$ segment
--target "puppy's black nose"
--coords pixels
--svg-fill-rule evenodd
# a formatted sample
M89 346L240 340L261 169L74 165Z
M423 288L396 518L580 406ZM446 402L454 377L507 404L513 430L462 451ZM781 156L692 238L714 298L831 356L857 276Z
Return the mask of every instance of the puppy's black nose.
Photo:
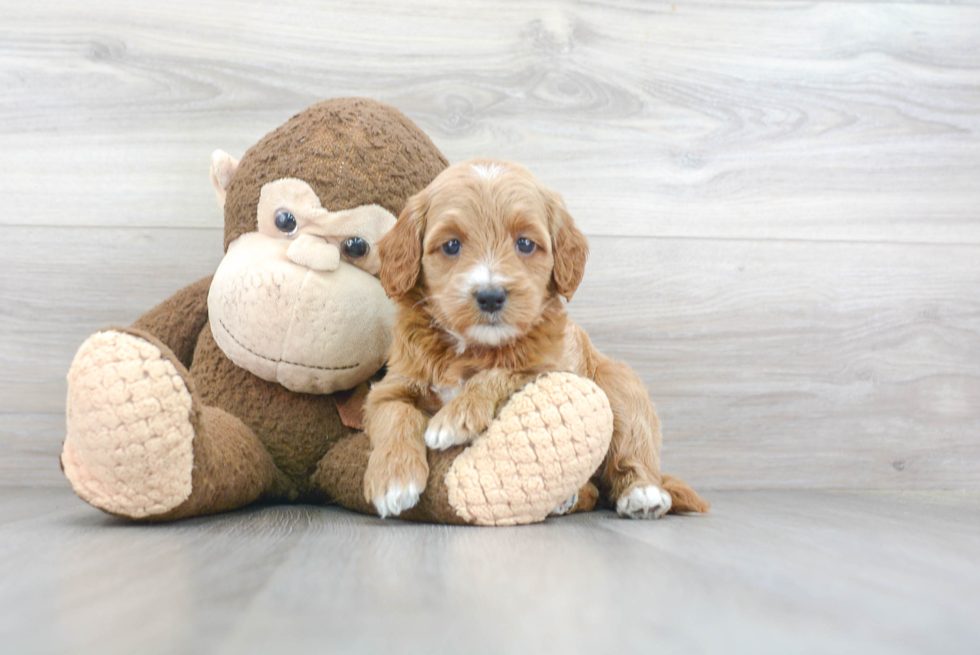
M477 291L475 297L477 303L479 307L483 312L490 313L496 312L503 308L507 298L507 292L501 288L491 288Z

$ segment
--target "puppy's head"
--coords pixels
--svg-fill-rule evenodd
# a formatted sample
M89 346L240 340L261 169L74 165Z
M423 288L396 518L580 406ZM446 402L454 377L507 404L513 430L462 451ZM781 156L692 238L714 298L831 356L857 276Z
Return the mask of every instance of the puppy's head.
M560 197L543 186L527 169L513 163L482 159L457 164L445 170L427 188L409 200L395 227L377 244L381 261L380 280L390 298L424 303L434 320L444 329L465 341L495 347L524 335L536 323L546 303L560 294L569 300L582 279L588 248L586 238L575 226Z

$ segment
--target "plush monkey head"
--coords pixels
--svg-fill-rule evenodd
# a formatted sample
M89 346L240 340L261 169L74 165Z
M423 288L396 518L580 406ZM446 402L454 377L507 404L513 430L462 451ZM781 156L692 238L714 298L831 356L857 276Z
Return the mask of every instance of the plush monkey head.
M339 99L319 103L300 113L248 150L239 162L220 150L212 156L211 177L219 203L225 211L225 255L212 281L208 302L210 327L217 344L233 362L265 380L276 382L295 392L326 394L351 388L372 376L384 364L391 337L393 309L378 280L377 240L393 226L407 199L428 185L448 163L424 133L397 110L366 99Z

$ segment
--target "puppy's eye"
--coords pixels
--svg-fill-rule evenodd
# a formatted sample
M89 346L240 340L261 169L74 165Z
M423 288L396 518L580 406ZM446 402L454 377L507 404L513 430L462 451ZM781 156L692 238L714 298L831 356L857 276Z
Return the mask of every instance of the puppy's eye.
M519 238L516 242L517 250L523 254L530 254L534 252L538 245L529 239L525 238Z
M456 239L453 239L448 241L442 245L442 250L444 254L450 257L454 257L458 255L461 249L461 245L460 241Z
M369 245L363 238L357 237L352 237L343 242L342 248L343 252L349 259L357 259L366 255L369 250Z
M293 214L284 209L279 209L275 215L275 222L277 229L285 235L289 236L295 233L297 229L297 222Z

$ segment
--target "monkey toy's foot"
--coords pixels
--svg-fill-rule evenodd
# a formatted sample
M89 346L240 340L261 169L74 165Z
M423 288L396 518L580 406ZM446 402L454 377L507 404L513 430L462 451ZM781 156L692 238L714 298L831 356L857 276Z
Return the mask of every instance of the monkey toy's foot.
M541 377L513 396L487 431L457 457L445 478L449 504L466 522L483 525L513 525L541 521L587 483L602 461L609 447L613 426L612 412L605 394L592 381L567 373L552 373Z
M111 514L138 519L166 513L184 502L191 495L192 483L194 429L191 422L192 396L174 363L153 343L126 332L110 330L92 335L79 349L68 374L67 433L61 458L62 466L77 495L91 504Z

